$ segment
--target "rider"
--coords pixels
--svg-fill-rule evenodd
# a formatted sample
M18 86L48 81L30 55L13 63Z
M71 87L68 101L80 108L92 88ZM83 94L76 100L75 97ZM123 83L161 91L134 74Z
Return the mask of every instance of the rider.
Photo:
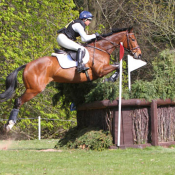
M84 56L86 51L85 48L83 46L75 42L76 41L76 37L81 36L81 40L84 42L86 42L96 38L96 37L101 36L97 33L91 35L87 35L84 28L90 24L93 17L93 16L90 12L86 11L82 11L79 16L79 19L74 20L67 26L62 30L59 32L58 30L59 35L58 33L57 41L59 45L67 49L73 50L77 51L77 60L78 64L77 69L78 73L84 72L90 68L84 66L82 59L83 59L83 54Z

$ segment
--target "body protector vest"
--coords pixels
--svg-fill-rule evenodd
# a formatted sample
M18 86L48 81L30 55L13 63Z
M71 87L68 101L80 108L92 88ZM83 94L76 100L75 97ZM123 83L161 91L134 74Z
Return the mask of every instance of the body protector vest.
M64 29L62 33L63 33L70 39L74 41L76 40L76 37L80 36L79 33L75 32L72 27L73 24L78 23L80 23L83 27L85 31L85 25L83 21L79 19L77 19L73 21L68 25L68 27Z

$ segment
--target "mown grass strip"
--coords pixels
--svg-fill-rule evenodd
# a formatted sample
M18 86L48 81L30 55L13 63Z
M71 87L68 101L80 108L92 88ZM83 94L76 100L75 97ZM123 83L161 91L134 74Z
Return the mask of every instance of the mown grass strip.
M164 174L173 175L175 171L175 147L168 148L158 147L150 147L143 149L107 150L99 152L100 151L73 150L64 150L53 152L53 149L57 142L57 140L34 140L32 141L15 141L11 142L7 141L0 141L0 148L7 143L12 144L5 150L0 149L0 175L21 175L25 174L36 175L44 174L55 175L63 174L74 175L112 175L116 174L129 175L151 174L158 175ZM42 150L49 150L45 151Z

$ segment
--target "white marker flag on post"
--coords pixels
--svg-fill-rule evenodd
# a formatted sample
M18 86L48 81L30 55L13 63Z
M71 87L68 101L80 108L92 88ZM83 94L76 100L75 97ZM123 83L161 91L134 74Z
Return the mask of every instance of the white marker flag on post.
M120 74L119 89L119 97L118 112L118 141L117 146L120 146L120 132L121 128L120 130L121 126L121 107L122 93L122 59L124 55L124 49L122 41L120 44L120 71L119 76Z
M131 71L133 71L147 64L147 63L141 60L136 59L135 60L132 56L128 55L128 87L130 92L131 88L131 74L130 76Z

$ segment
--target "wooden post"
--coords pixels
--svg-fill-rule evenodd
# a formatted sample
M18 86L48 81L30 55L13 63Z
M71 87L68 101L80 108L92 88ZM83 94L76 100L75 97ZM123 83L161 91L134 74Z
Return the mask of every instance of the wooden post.
M154 146L158 146L158 125L157 110L157 101L155 100L153 100L151 104L151 129L152 143L150 143Z

